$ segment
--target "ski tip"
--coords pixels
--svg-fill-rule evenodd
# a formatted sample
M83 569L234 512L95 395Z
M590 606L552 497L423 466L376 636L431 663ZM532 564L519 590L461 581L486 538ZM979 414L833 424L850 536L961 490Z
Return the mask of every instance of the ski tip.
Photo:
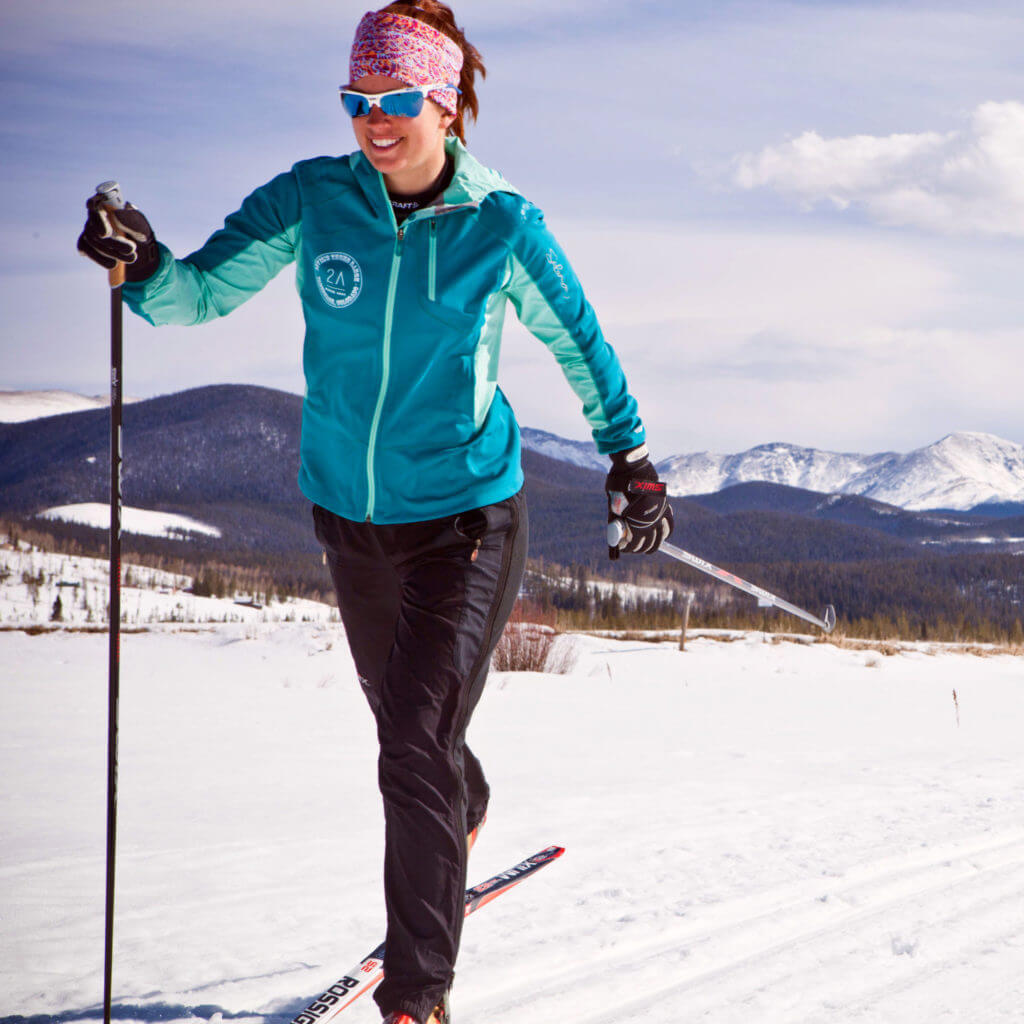
M836 612L834 606L829 604L826 608L823 615L824 627L824 631L827 633L831 633L836 624Z
M558 845L553 845L539 851L521 863L520 867L524 868L541 866L559 858L565 853L565 848Z

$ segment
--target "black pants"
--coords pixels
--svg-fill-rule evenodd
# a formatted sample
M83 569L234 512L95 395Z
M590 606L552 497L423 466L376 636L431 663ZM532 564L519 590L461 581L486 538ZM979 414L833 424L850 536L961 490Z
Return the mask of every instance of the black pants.
M387 916L385 978L374 994L383 1014L398 1010L424 1021L452 982L464 915L463 894L466 884L466 834L484 818L489 792L480 763L465 744L466 728L485 683L490 656L515 603L525 564L528 530L523 492L505 501L437 520L391 526L347 521L319 507L313 508L317 537L325 549L353 659L376 720L380 746L379 777L386 822L384 881Z

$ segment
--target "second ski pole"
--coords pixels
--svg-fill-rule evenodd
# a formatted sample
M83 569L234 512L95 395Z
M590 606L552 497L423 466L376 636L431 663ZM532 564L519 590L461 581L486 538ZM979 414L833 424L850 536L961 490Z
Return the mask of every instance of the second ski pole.
M661 543L659 550L680 561L728 585L754 596L762 607L774 606L817 626L827 634L834 629L836 622L834 605L828 604L820 618L772 593L666 541ZM607 542L610 547L617 548L627 535L627 527L620 519L613 519L607 526Z

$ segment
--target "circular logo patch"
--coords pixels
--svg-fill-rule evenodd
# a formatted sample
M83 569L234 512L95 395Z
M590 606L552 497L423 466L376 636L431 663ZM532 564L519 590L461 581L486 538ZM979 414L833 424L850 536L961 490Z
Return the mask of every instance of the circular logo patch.
M350 254L339 252L321 254L314 262L314 271L319 290L325 302L333 308L344 308L355 302L361 292L363 280L362 271L357 261Z

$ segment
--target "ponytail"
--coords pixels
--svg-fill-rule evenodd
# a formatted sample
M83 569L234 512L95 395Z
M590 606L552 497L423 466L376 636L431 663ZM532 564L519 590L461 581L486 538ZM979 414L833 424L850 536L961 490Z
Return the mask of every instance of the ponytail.
M452 8L439 0L400 0L389 4L381 10L418 19L445 34L459 46L463 54L463 63L458 84L460 94L457 99L457 114L448 129L448 134L456 136L465 144L465 119L467 115L476 121L479 105L475 89L475 79L478 71L482 79L487 75L480 52L468 41L462 29L457 26Z

